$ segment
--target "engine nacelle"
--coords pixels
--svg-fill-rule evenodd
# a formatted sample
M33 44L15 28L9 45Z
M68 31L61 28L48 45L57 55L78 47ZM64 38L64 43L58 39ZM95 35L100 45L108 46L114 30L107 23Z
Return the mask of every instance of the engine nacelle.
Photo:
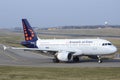
M59 52L57 55L58 60L63 61L70 61L72 58L72 53L68 52Z

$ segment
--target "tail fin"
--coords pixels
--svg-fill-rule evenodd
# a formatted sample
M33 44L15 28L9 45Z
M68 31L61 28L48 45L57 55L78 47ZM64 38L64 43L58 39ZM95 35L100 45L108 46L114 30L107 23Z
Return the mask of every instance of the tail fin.
M27 20L28 19L22 19L23 28L24 32L25 40L28 41L33 41L34 42L38 40L36 33L34 31Z

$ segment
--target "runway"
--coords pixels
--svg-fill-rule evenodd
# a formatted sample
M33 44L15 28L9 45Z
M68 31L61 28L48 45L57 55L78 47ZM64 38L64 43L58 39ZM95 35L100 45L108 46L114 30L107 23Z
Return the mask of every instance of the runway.
M98 60L80 60L80 62L78 63L53 63L52 61L53 57L44 56L40 54L37 54L33 52L20 50L15 50L7 49L5 52L1 46L0 47L0 66L21 66L36 67L120 67L120 61L119 59L107 60L103 60L103 63L100 63L100 64L96 61Z

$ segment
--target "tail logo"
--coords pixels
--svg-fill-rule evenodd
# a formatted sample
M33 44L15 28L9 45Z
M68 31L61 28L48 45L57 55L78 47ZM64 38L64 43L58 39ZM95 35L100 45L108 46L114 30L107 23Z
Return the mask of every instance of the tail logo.
M22 19L23 30L24 32L25 41L31 41L29 42L33 41L31 42L36 42L38 39L36 34L32 28L27 20L28 19Z
M25 26L24 24L24 29L25 39L26 41L31 40L33 39L35 35L34 34L33 30L32 29L28 29L28 32Z

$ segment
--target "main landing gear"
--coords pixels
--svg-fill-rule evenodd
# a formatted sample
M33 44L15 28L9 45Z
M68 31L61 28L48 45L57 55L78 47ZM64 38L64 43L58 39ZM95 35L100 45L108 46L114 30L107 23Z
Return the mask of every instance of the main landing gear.
M54 57L53 62L55 63L59 63L60 62L55 54Z
M79 58L80 57L77 56L73 57L73 62L79 62Z
M98 63L102 63L101 56L98 55L97 58L98 56Z

